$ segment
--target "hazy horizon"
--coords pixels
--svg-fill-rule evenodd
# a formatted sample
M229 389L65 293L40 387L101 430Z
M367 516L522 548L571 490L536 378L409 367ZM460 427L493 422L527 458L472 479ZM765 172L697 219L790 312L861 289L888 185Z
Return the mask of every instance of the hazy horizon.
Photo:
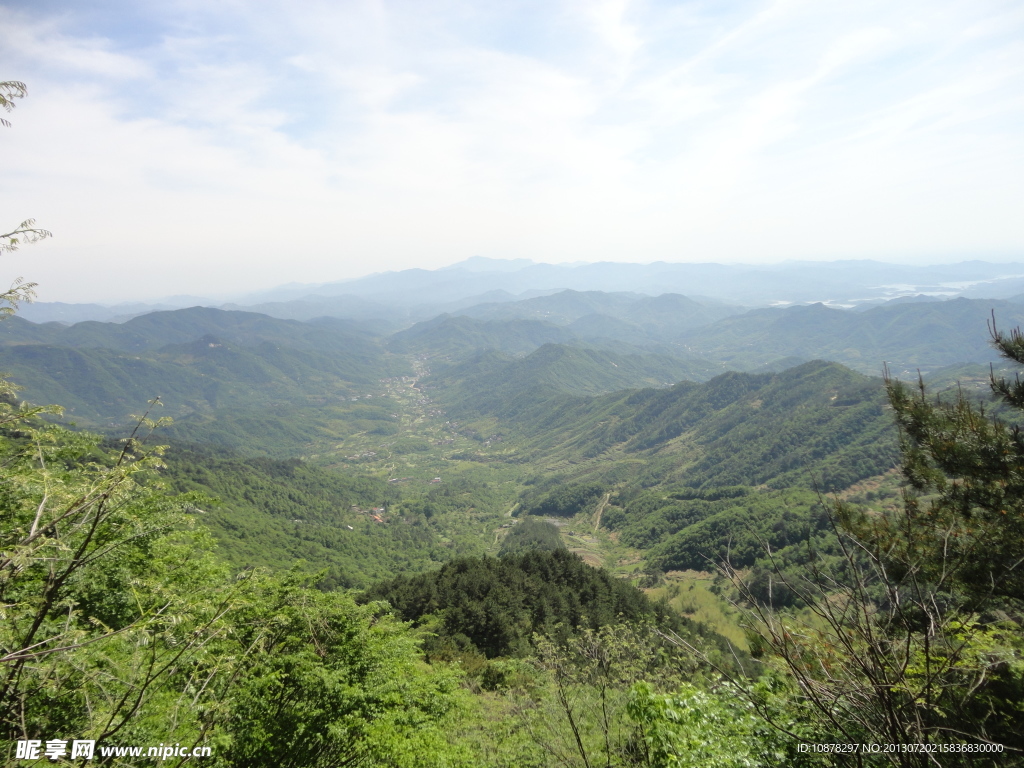
M0 132L6 182L0 195L6 227L32 216L55 237L0 262L0 280L22 275L41 284L45 300L86 302L180 294L245 293L289 282L326 282L416 267L431 269L478 255L544 262L766 262L863 258L905 263L1016 259L1024 255L1024 132L1023 14L1016 4L994 0L827 5L779 0L709 4L627 0L499 5L368 1L220 4L0 0L6 40L0 55L0 80L23 80L30 88Z
M579 267L614 265L638 267L663 265L670 266L718 266L757 270L770 270L805 264L874 264L891 267L906 267L914 270L972 264L1019 266L1022 271L1009 270L994 279L1024 278L1024 262L981 259L965 259L919 264L903 261L888 261L877 259L783 260L767 263L721 262L680 262L654 261L645 263L608 261L592 262L541 262L528 259L492 259L488 257L476 256L433 268L410 267L405 269L383 270L347 278L309 282L293 281L257 287L251 290L230 292L220 291L178 293L174 294L157 292L125 293L108 298L90 297L83 301L50 297L44 284L37 288L37 303L93 304L110 307L136 304L185 306L184 299L200 301L210 306L239 303L243 304L285 300L274 294L295 292L298 298L306 288L313 294L317 289L419 269L429 272L442 272L459 268L464 272L500 274L515 272L531 266L551 266L572 269ZM525 291L557 292L561 290L605 290L592 288L547 288L532 286ZM918 293L907 286L896 297ZM994 278L978 278L967 283L978 284L989 282ZM670 286L664 293L680 293ZM623 287L624 292L637 292L635 288ZM648 295L658 295L659 291L647 291ZM700 294L696 287L689 293Z

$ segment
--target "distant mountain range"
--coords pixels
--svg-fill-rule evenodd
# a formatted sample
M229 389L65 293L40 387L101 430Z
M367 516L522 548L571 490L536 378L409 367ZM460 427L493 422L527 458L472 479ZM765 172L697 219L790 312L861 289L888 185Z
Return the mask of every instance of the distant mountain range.
M894 374L928 373L942 367L959 363L988 363L1001 359L990 346L987 325L993 312L1002 328L1024 325L1024 304L1004 301L959 298L949 301L918 303L891 302L859 313L832 309L819 304L778 309L758 309L682 333L677 339L686 352L736 367L747 368L789 357L838 361L860 372L879 375L885 362Z
M989 346L987 324L994 312L1001 326L1010 327L1024 324L1024 304L1010 301L979 299L928 300L900 299L852 311L816 304L748 310L715 303L707 304L671 293L651 298L633 293L567 292L515 302L483 304L416 324L389 337L390 350L453 361L487 349L513 355L529 354L546 343L607 350L621 354L653 354L673 356L687 363L690 380L703 381L727 368L738 370L778 369L780 362L791 365L814 359L837 361L863 373L878 375L886 363L896 375L926 373L954 364L995 362L1000 358Z
M14 316L0 323L0 368L24 389L22 396L34 403L62 403L71 419L98 426L121 424L131 413L141 413L149 400L159 395L164 407L158 415L182 416L207 413L223 408L261 410L308 405L322 406L377 388L382 377L412 373L405 362L385 353L375 338L351 329L346 321L327 319L315 324L271 318L261 314L196 308L147 314L120 324L89 321L67 326L57 323L35 324Z
M545 404L564 396L593 396L626 389L667 387L681 381L704 382L730 369L755 372L778 371L812 360L830 360L876 376L884 365L903 379L961 364L984 364L998 359L988 344L987 324L993 312L1002 327L1024 326L1024 303L986 299L920 300L908 297L852 311L817 304L747 310L713 300L666 293L653 297L636 292L566 291L514 301L486 301L388 332L386 323L325 317L305 322L252 312L197 307L149 313L124 322L34 323L17 316L0 321L0 364L31 402L65 404L72 419L91 426L115 426L159 394L167 414L179 418L178 436L186 437L190 426L221 430L228 444L245 446L249 435L273 428L298 445L319 418L314 410L333 407L337 425L322 431L325 442L353 430L373 431L392 416L379 408L371 413L358 398L380 395L383 378L412 375L415 365L432 371L424 386L444 391L448 407L480 413L514 413L525 404ZM218 422L232 425L229 436L212 416L227 410L246 416ZM287 409L308 409L306 415L284 415Z
M824 262L787 262L770 265L668 263L636 264L609 262L567 265L537 264L524 259L496 260L476 257L445 268L433 270L411 269L326 284L293 284L249 295L228 304L193 297L172 297L155 304L128 303L107 307L95 304L40 303L23 308L23 317L38 322L121 321L145 312L199 305L255 311L281 318L304 320L325 316L377 321L390 331L447 312L452 313L485 303L506 303L567 290L582 292L631 292L653 297L668 293L750 307L821 302L833 306L862 306L910 295L944 298L958 297L1007 299L1024 293L1024 264L974 261L928 266L897 265L867 260Z

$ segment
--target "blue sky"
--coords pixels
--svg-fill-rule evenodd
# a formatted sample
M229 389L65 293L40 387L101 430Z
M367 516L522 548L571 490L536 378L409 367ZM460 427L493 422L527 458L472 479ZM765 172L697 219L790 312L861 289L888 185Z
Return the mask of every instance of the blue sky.
M922 263L967 259L1024 260L1024 6L1017 2L767 0L763 2L657 2L550 0L544 2L179 0L151 2L41 0L0 2L0 80L23 80L30 88L0 136L4 170L0 209L11 225L31 215L56 234L52 240L7 256L0 279L22 275L41 284L41 300L102 301L183 293L225 295L292 281L319 282L414 266L434 268L475 255L554 262L611 260L769 262L791 259L867 258Z

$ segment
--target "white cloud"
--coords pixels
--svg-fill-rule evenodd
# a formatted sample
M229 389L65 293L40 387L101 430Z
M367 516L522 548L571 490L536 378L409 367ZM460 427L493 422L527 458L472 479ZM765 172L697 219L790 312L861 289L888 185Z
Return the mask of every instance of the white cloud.
M328 280L391 268L441 265L474 254L558 261L688 259L765 260L796 257L918 257L1024 251L1024 227L1011 209L1024 190L1024 139L1016 129L1024 113L1024 18L1008 4L978 2L826 4L795 0L715 6L618 0L487 7L455 2L240 2L209 4L181 0L140 12L131 36L111 18L89 16L69 2L65 14L36 18L0 6L9 44L0 55L0 75L26 80L32 91L0 138L6 173L0 204L13 221L32 214L57 234L4 269L41 281L45 299L81 299L241 290L294 280Z
M21 18L14 25L4 24L8 32L4 41L7 56L16 59L22 58L44 60L47 68L79 80L94 77L117 80L144 78L152 76L153 72L145 62L113 50L113 43L105 38L89 37L78 38L60 33L58 24L53 20L34 22Z

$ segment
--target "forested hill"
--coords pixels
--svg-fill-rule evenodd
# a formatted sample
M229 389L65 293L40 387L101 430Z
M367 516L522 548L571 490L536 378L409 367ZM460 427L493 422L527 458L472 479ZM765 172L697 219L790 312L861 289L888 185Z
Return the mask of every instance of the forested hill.
M475 351L491 349L509 353L526 353L548 343L560 343L572 340L574 336L570 331L544 321L528 319L519 319L495 321L483 321L471 318L442 315L431 320L419 323L392 336L387 344L391 351L401 353L412 353L425 356L463 357Z
M635 329L650 339L661 340L675 339L681 331L703 326L723 318L741 313L743 308L715 302L703 302L675 293L666 293L655 296L631 293L612 293L567 290L551 295L526 299L518 301L483 304L460 310L456 314L489 320L531 319L571 327L578 333L583 326L574 325L585 318L600 317L615 320L620 326Z
M427 358L435 374L432 383L451 410L525 416L531 409L544 411L551 396L589 394L646 386L662 386L682 380L704 381L728 368L750 370L810 359L829 359L875 375L885 361L898 374L993 358L986 344L986 323L994 309L1000 325L1024 323L1024 305L1003 301L969 300L891 303L860 312L811 305L734 314L735 308L707 305L673 293L651 298L632 294L569 291L516 302L478 305L459 315L442 315L383 339L353 321L323 318L309 322L282 320L255 313L199 308L150 313L120 324L89 321L67 326L56 323L33 324L15 317L0 325L0 369L9 372L29 402L61 402L74 421L91 427L119 424L159 394L167 415L201 417L225 409L258 411L327 406L344 398L374 393L381 379L412 374L411 357Z
M821 304L780 309L760 309L724 319L681 335L679 341L692 353L743 368L790 356L806 359L819 358L840 362L864 373L879 375L884 361L896 372L921 370L926 372L957 363L996 361L998 357L988 344L987 324L994 312L1000 327L1012 327L1024 323L1024 305L1006 301L960 298L955 300L914 303L892 302L861 312L828 308Z
M450 414L467 419L494 416L508 435L520 435L523 459L543 460L549 465L561 462L598 467L637 460L632 471L657 483L679 481L695 487L735 484L785 486L818 482L826 489L845 487L859 479L885 472L893 466L897 450L890 418L884 411L884 393L880 380L858 374L838 364L818 361L770 374L726 373L704 383L683 382L669 388L627 391L594 397L558 395L545 399L527 397L497 402L485 394L446 402Z
M585 564L579 557L564 550L530 552L499 558L458 558L429 573L390 580L373 586L362 595L361 600L387 600L402 619L419 623L434 622L438 636L434 646L466 644L489 658L529 654L535 634L565 638L578 630L620 623L639 624L661 620L688 638L702 630L709 638L714 636L677 615L669 617L652 605L645 595L630 584Z
M566 291L558 294L511 302L485 304L419 323L390 337L389 348L396 352L457 361L486 349L523 356L548 343L605 349L622 353L663 353L694 363L694 379L701 368L756 370L781 362L822 359L839 362L863 373L878 375L886 362L895 373L930 372L949 365L995 361L995 353L989 348L986 325L994 311L1000 325L1010 327L1024 322L1024 304L1012 301L976 299L893 301L866 309L848 310L817 304L743 311L735 307L701 303L673 293L648 298L633 294Z
M550 397L562 394L591 395L641 387L666 387L683 380L703 381L721 372L721 368L705 361L688 361L673 356L650 353L625 354L607 350L547 343L524 357L512 358L490 350L479 352L452 366L443 368L425 384L432 390L441 390L446 402L461 403L482 412L507 408L511 403L523 400L539 403Z
M252 347L267 343L307 349L343 349L349 352L369 352L374 349L371 336L356 323L335 319L326 319L313 323L283 320L252 312L228 311L203 307L157 312L133 318L124 323L85 321L69 326L54 322L37 324L14 317L0 325L0 344L42 343L71 348L103 348L126 352L152 351L173 344L187 343L205 335L216 335L225 341L246 347Z
M744 310L717 303L704 304L679 294L645 296L641 294L564 291L556 294L515 301L481 304L423 321L395 334L388 343L392 351L459 360L475 352L490 349L512 354L526 354L548 343L605 348L626 353L648 352L665 353L686 359L693 357L676 340L686 330L701 327Z
M75 422L96 426L123 423L129 414L142 412L149 400L159 395L164 407L161 413L172 416L209 413L224 408L260 409L333 404L346 395L355 395L379 388L380 379L412 372L407 363L387 353L377 340L354 324L334 319L308 324L255 314L198 308L153 313L122 323L83 322L69 327L54 323L37 325L14 318L0 325L0 365L23 390L23 397L34 403L61 403Z

